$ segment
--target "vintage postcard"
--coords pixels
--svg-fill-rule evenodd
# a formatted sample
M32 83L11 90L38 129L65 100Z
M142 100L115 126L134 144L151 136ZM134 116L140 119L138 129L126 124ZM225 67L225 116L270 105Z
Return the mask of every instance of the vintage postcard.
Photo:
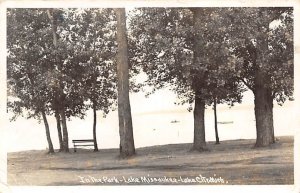
M41 192L65 191L69 192L130 191L179 191L230 192L234 191L253 192L299 192L299 93L299 31L300 1L277 1L161 1L15 1L3 0L1 4L1 150L1 176L0 192Z

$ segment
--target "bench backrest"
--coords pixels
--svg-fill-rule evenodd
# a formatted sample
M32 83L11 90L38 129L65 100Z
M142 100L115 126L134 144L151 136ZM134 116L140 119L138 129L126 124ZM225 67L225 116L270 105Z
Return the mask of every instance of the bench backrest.
M73 143L83 143L90 142L94 142L94 140L90 139L86 139L88 140L72 140Z

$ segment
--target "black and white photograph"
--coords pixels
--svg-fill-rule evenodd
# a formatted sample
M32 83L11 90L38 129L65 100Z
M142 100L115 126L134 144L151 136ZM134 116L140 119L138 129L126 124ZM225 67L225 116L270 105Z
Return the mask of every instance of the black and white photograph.
M299 128L297 105L295 45L295 8L293 4L281 6L233 6L229 3L224 6L203 6L191 3L180 6L148 6L108 4L104 6L67 6L60 2L57 6L5 6L5 26L5 50L2 57L7 61L5 65L4 103L5 135L1 136L6 151L5 166L6 182L0 182L7 192L14 192L12 187L58 187L65 186L98 187L116 187L138 186L146 188L154 186L159 187L187 186L191 187L245 185L283 185L295 190L295 134Z

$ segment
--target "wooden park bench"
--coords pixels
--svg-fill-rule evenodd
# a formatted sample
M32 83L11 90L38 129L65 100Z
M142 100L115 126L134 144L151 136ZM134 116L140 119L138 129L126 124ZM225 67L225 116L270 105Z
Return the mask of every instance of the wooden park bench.
M76 152L76 147L83 146L90 146L94 147L94 140L92 139L87 139L83 140L83 139L81 140L72 140L74 148L74 152Z

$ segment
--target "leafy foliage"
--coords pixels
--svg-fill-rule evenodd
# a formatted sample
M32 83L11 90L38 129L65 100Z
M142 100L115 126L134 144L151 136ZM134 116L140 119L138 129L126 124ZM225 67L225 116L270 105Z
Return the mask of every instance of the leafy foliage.
M35 9L30 12L24 9L17 10L15 9L9 9L8 12L7 40L8 54L7 77L8 81L8 92L10 95L8 103L8 108L14 112L16 116L23 115L23 111L28 113L27 118L31 117L38 118L41 110L47 107L47 103L49 102L50 91L47 85L47 75L48 69L52 67L50 66L47 59L47 54L49 54L49 48L48 36L43 33L44 29L47 25L44 21L46 15ZM39 32L45 35L44 38L45 41L36 41L42 39L42 37L38 37L33 34L39 34ZM13 117L14 120L17 117Z
M235 102L240 102L242 97L241 93L245 90L238 80L234 77L235 71L233 64L238 59L232 55L231 49L228 43L230 35L225 29L229 23L224 12L229 9L206 8L200 9L204 13L201 17L201 24L197 30L195 29L192 9L172 8L142 8L135 10L130 21L132 52L131 62L140 67L149 76L145 84L154 87L153 92L157 89L167 86L172 87L172 90L176 92L183 103L193 103L195 92L200 89L202 98L210 105L216 97L219 103L227 102L232 105ZM194 54L195 50L201 51L201 56L197 62L192 62L195 58ZM201 41L201 47L196 47L195 42Z
M235 50L235 54L244 60L236 65L236 71L238 76L251 90L255 91L256 84L255 79L258 71L263 73L263 77L264 87L270 89L273 98L281 105L286 101L286 99L292 100L293 92L293 81L294 77L293 72L293 57L294 53L293 48L293 8L278 8L249 8L241 10L237 9L233 9L234 13L239 16L239 20L235 19L232 20L235 25L232 25L230 30L232 35L231 43ZM242 21L242 25L238 25L240 21Z
M114 57L116 50L116 44L114 39L115 23L114 15L111 9L51 9L57 30L58 39L56 48L54 49L51 25L45 9L10 9L7 14L8 20L8 66L7 70L8 74L9 101L8 102L10 110L14 111L16 116L20 115L24 112L31 112L29 117L37 115L37 111L42 107L47 107L48 113L52 113L60 104L61 100L64 100L65 109L67 117L76 116L83 118L87 109L91 107L87 102L89 100L98 103L97 110L103 110L106 115L114 103L116 96L116 77L114 61ZM62 86L63 92L63 98L58 98L57 93L60 86Z

